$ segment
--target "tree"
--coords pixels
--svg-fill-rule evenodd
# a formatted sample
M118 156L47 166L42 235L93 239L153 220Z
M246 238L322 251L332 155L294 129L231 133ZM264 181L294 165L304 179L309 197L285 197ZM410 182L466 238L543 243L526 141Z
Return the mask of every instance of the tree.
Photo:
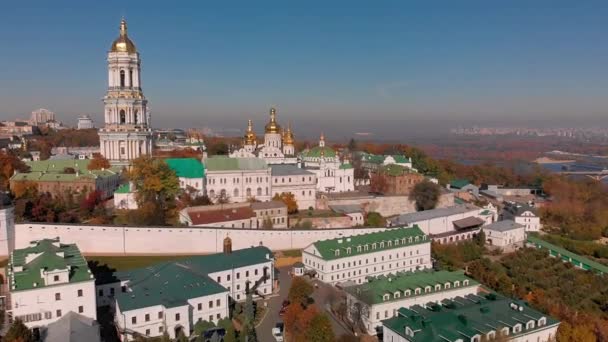
M304 310L300 303L291 303L286 309L283 319L285 326L286 331L292 332L294 330L296 322L301 315Z
M293 214L297 212L298 210L298 206L297 202L293 193L289 192L283 192L280 194L276 194L273 196L273 200L282 201L287 206L287 210L289 214Z
M194 333L197 335L201 335L208 330L215 327L215 325L213 322L203 320L196 322L196 323L194 327Z
M336 341L339 342L357 342L361 341L356 337L350 334L345 334L347 333L340 335Z
M160 342L171 342L171 339L167 331L166 326L164 327L164 331L161 337Z
M314 290L312 285L302 277L294 277L291 285L289 290L288 297L291 304L298 303L303 306L306 306L308 302L308 299L312 294Z
M9 189L9 180L13 175L16 171L21 172L25 172L29 170L28 166L18 158L18 156L13 153L9 151L0 151L0 191L5 191Z
M31 331L27 327L22 321L21 319L17 318L11 325L8 330L3 340L7 342L29 342L33 341L33 337Z
M176 205L176 197L179 192L179 181L174 171L162 160L153 158L149 156L143 156L134 160L131 170L128 173L129 180L135 185L136 191L136 198L139 208L139 214L144 216L144 223L149 225L160 224L173 224L177 216Z
M426 180L415 185L410 194L410 199L414 201L416 206L417 211L429 210L435 208L438 202L441 192L440 188L438 185Z
M38 193L38 186L36 182L28 181L20 181L16 182L13 182L13 187L12 185L11 191L17 200L18 199L24 197L29 199L36 197Z
M480 232L474 236L474 241L478 246L482 247L484 246L486 241L486 237L485 233L482 228L482 230L478 231Z
M376 212L368 212L366 215L365 220L365 224L366 226L375 227L382 227L386 226L386 219Z
M87 167L88 170L96 170L109 169L111 166L109 160L104 157L99 153L94 153L92 158L89 163Z
M227 318L223 318L225 319L221 319L218 323L218 327L225 329L226 333L224 337L224 342L235 342L237 341L236 336L236 332L233 324L231 320Z
M331 324L330 320L326 314L317 314L311 321L309 326L305 333L306 337L306 341L313 342L333 342L335 338Z
M185 334L183 330L181 330L177 336L175 340L175 342L189 342L189 340L187 336Z
M357 143L355 139L353 138L351 138L347 146L348 146L349 151L353 152L356 151L357 147Z
M314 318L319 315L319 311L315 304L308 306L298 317L295 323L294 328L291 334L297 342L308 342L307 335L308 331L310 330L311 324Z

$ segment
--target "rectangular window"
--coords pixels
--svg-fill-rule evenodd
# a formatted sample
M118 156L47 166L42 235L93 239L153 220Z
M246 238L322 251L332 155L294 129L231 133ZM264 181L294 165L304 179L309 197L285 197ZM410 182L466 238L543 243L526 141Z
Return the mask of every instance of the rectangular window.
M83 306L79 306L78 309L78 313L83 313L84 311L84 307Z
M59 281L59 275L54 275L54 281L57 282Z
M61 294L59 293L55 293L55 300L57 301L61 300Z
M245 276L248 277L249 277L249 271L246 271Z
M197 307L199 312L200 311L202 310L202 303L198 303Z
M158 319L162 319L163 317L163 312L161 311L162 312L158 312Z
M209 308L213 308L213 301L209 301L209 302L208 305L209 303Z
M230 281L231 277L229 273L227 276L227 281Z
M137 319L136 316L133 316L131 320L132 322L132 324L136 324L137 323Z
M60 310L56 310L56 317L61 317L62 315L62 311Z
M179 321L180 319L180 313L176 313L175 316L175 321Z
M110 295L113 296L114 296L115 292L115 289L114 288L110 288Z
M145 314L145 322L149 322L150 320L150 315L149 314Z
M221 276L218 276L217 278L217 282L220 283L221 283Z
M83 291L82 289L78 289L77 291L77 295L78 297L82 297L83 295Z
M258 273L258 269L255 269L254 271L254 275L256 275L257 277Z
M150 335L150 329L146 329L145 333L147 337L148 336Z
M98 296L101 297L104 295L103 289L99 289L98 292Z
M236 279L240 279L240 272L237 272L236 275Z
M164 329L163 330L163 326L160 326L158 330L160 332L158 333L163 333Z
M216 306L219 307L221 302L220 299L217 299L216 302Z
M212 322L213 320L213 315L209 315L209 322Z

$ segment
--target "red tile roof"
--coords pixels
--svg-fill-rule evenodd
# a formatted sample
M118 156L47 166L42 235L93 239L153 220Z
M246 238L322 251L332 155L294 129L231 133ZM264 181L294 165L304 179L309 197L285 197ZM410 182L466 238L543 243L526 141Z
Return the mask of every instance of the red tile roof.
M231 221L247 219L255 217L253 210L249 207L239 207L241 208L224 209L204 211L189 211L188 214L193 225L199 225L206 224L219 223L227 221Z

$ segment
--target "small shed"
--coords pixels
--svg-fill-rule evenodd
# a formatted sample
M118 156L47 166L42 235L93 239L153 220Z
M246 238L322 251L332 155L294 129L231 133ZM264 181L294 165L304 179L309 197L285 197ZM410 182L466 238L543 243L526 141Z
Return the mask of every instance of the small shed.
M303 263L301 262L296 262L293 266L292 274L295 276L303 276L305 272L305 268Z

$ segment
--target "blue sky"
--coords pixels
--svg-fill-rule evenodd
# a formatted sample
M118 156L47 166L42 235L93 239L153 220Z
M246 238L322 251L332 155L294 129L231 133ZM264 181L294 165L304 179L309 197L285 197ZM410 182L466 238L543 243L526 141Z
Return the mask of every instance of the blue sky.
M267 1L221 2L185 1L4 1L0 6L0 118L24 116L37 107L48 107L69 123L80 113L89 113L100 119L107 75L104 55L118 32L118 22L124 14L129 24L129 34L140 51L143 62L142 82L156 126L198 127L244 127L244 118L251 117L258 128L265 122L268 105L277 104L282 122L289 120L315 131L319 124L335 127L338 122L348 121L349 129L381 131L386 125L422 123L444 125L511 121L530 124L606 122L608 103L608 44L608 1L445 1Z

